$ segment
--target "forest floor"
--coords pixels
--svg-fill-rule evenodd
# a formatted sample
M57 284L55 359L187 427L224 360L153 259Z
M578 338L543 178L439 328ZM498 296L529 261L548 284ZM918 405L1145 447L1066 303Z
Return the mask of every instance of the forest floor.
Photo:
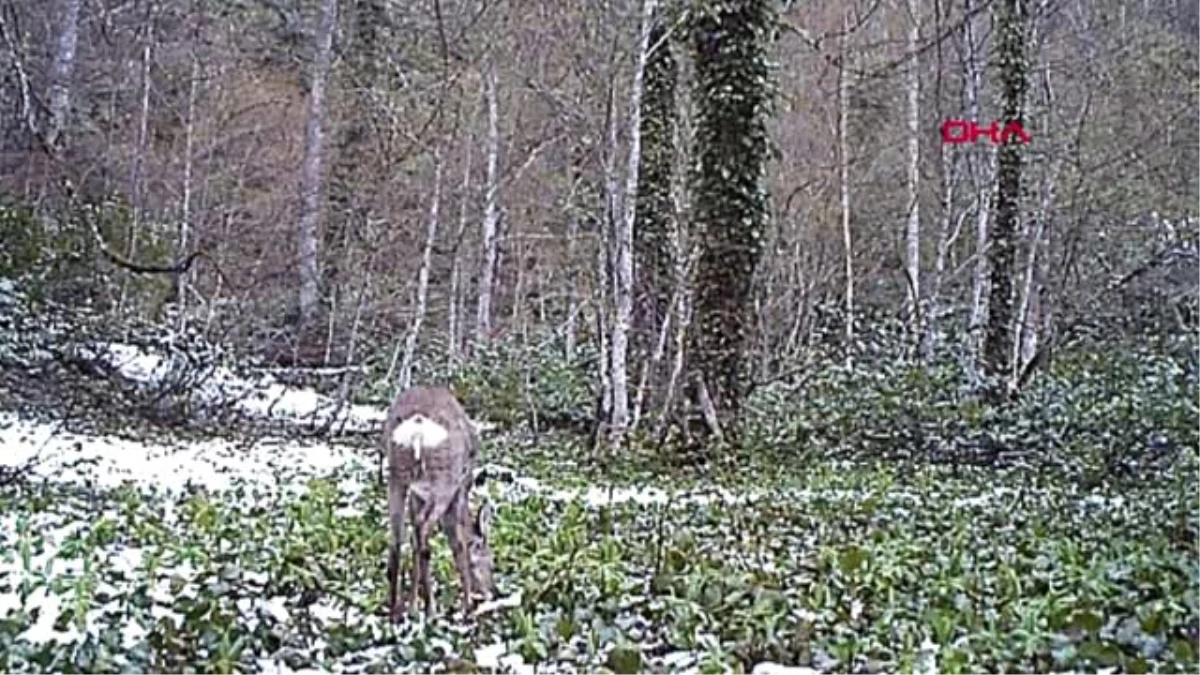
M1199 588L1195 496L1175 484L1086 488L1017 471L830 461L764 471L714 470L708 480L675 480L663 472L628 467L601 481L580 438L510 429L484 431L484 490L499 506L492 535L500 594L468 624L447 616L457 583L445 541L433 543L439 616L393 628L385 618L386 498L377 480L374 444L382 407L351 407L333 439L311 433L312 416L328 415L328 399L310 390L209 370L209 398L237 391L236 418L193 416L184 424L145 397L169 378L171 358L126 344L94 344L68 368L0 368L0 671L175 672L536 672L769 672L1195 671Z

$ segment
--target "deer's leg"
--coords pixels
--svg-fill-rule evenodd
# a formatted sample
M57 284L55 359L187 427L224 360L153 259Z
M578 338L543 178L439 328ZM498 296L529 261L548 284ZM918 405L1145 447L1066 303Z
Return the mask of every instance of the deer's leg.
M466 489L459 492L441 519L442 528L450 544L454 562L460 581L461 601L464 618L469 621L473 594L471 562L469 552L470 515Z
M407 604L403 600L398 586L402 544L405 533L407 495L408 489L407 485L394 479L389 481L388 492L389 518L389 552L388 559L389 609L390 620L394 623L398 623L401 616L407 612Z
M412 563L410 571L411 576L408 591L408 607L417 607L417 594L420 587L422 578L420 564L420 547L419 512L414 504L412 508L413 516L413 520L412 524L413 528L411 545L412 551Z
M433 528L436 524L436 502L431 500L422 507L416 528L417 541L415 554L416 560L414 576L415 584L419 589L426 616L432 615L431 572L430 568L431 556L430 542Z

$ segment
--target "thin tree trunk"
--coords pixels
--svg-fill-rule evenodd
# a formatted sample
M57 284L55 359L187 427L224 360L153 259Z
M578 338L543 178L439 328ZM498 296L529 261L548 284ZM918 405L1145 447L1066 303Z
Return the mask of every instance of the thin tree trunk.
M60 138L66 125L70 101L71 81L75 66L78 37L79 18L82 0L61 0L59 7L58 25L54 53L50 69L50 77L46 120L43 127L42 134L46 146L53 151L59 146Z
M972 287L972 300L969 327L969 338L972 353L977 355L982 345L982 330L988 310L989 268L987 251L989 238L990 199L988 194L992 186L991 177L994 172L995 154L993 147L987 146L987 162L981 170L976 164L972 171L977 204L975 265ZM974 18L966 20L964 28L966 47L966 82L967 114L969 120L978 121L980 113L979 97L982 91L982 70L977 62L978 47L975 38ZM972 10L972 1L967 0L968 15Z
M933 264L931 287L925 304L922 354L926 360L932 359L940 343L940 331L941 293L949 248L957 238L957 233L951 235L951 225L954 221L955 193L958 163L955 157L947 151L946 144L938 143L938 152L941 169L941 200L936 252ZM944 63L942 45L940 40L936 48L934 99L938 119L943 118L942 100ZM942 31L942 6L940 2L934 2L934 33L940 35Z
M574 203L577 187L580 179L574 178L567 197L567 246L566 255L567 293L567 316L565 326L565 355L568 360L574 360L576 354L577 334L577 317L579 309L578 281L575 272L579 219Z
M526 288L525 263L526 258L525 243L522 237L516 236L511 237L506 234L504 240L510 242L513 249L514 265L516 278L512 294L510 313L510 326L520 329L525 316L523 304L523 300L527 292Z
M1018 312L1019 330L1013 358L1013 377L1017 378L1037 351L1042 323L1042 308L1039 300L1043 292L1047 269L1048 251L1043 251L1048 245L1049 224L1052 220L1057 192L1057 182L1063 161L1063 155L1059 154L1050 162L1045 179L1041 201L1025 269ZM1048 110L1054 109L1055 99L1051 83L1049 63L1043 65L1043 85L1046 95L1046 105Z
M195 113L199 64L197 59L193 56L189 77L189 89L186 110L184 160L180 223L179 227L178 256L186 255L190 243L193 161L195 129ZM186 325L187 318L187 295L193 273L189 270L180 274L177 279L177 294L178 328L182 332Z
M130 175L130 190L132 206L131 219L125 254L127 260L134 260L137 254L139 239L144 213L144 167L148 150L150 93L151 84L150 75L154 41L155 37L153 28L155 7L151 3L147 8L145 34L143 38L140 80L141 85L137 140ZM122 311L127 300L129 275L123 275L118 303L118 313Z
M468 206L470 202L470 190L473 159L473 140L468 136L464 149L464 169L460 192L460 205L452 255L449 286L448 321L447 327L450 359L458 360L461 343L460 313L459 308L461 289L461 258L467 223Z
M854 280L849 168L849 141L848 137L849 87L846 60L850 57L845 45L845 35L849 30L848 15L844 12L842 18L843 36L840 40L840 57L838 71L838 134L839 178L842 236L843 240L845 282L845 346L848 363L854 350Z
M412 372L415 362L420 332L427 310L428 287L433 248L436 242L439 221L442 175L443 169L440 149L434 148L434 184L430 201L428 223L417 283L415 313L405 340L404 353L399 379L401 389L408 389L412 384Z
M298 236L299 240L299 319L302 327L309 325L317 309L319 289L318 232L321 214L321 184L323 160L324 120L327 83L332 58L332 39L338 12L338 0L325 0L316 34L315 53L311 69L305 139L305 148L301 174L301 210Z
M618 150L618 121L615 76L609 82L607 109L607 145L605 153L603 170L605 191L606 213L601 229L602 233L598 254L598 270L599 288L598 292L597 333L599 338L601 386L600 411L599 418L605 431L603 437L607 437L608 426L612 420L613 403L612 360L610 336L609 332L612 301L610 286L615 275L614 241L618 227L617 222L621 215L616 166ZM597 443L602 436L597 433Z
M654 436L661 443L667 430L680 381L683 375L686 363L687 336L691 324L692 314L693 270L699 258L701 250L696 245L685 259L683 255L683 244L677 228L675 238L676 248L675 293L673 306L671 310L674 314L673 356L671 369L666 383L662 407L658 418ZM685 432L688 428L686 424L682 426Z
M497 213L498 183L497 168L500 142L499 135L497 84L494 64L489 62L485 73L484 86L488 120L486 194L483 221L483 267L480 275L476 321L476 341L484 345L491 336L491 324L493 289L498 257Z
M615 241L615 314L612 330L612 370L613 404L610 432L610 441L615 450L623 445L629 421L628 346L633 313L633 244L641 144L641 108L644 78L651 30L657 0L643 0L639 42L628 107L629 142L628 161L623 198L623 215L617 222Z
M921 234L919 205L920 157L920 58L914 55L908 72L907 93L908 163L907 183L908 215L906 231L906 271L908 279L908 310L915 346L922 333L920 262L920 238ZM908 52L917 55L920 44L920 26L917 3L912 0L907 0L909 15Z

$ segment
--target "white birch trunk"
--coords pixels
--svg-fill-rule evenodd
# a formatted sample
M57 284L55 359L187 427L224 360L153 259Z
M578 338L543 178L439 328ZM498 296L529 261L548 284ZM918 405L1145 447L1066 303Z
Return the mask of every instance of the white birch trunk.
M618 448L623 444L629 421L628 341L633 309L633 244L640 159L640 128L644 73L648 55L649 41L657 0L643 0L639 42L629 100L628 118L629 136L628 162L625 179L622 218L618 220L615 241L615 315L612 328L612 360L613 406L610 431L613 448Z
M491 324L493 289L498 257L498 246L497 229L498 213L497 209L498 183L497 169L499 150L499 133L497 87L494 64L489 63L485 74L484 85L488 120L486 194L482 230L483 258L479 284L476 323L476 341L481 344L486 343L491 335Z
M1043 325L1042 307L1039 300L1047 269L1046 265L1048 241L1047 223L1052 219L1057 192L1057 182L1063 161L1061 154L1055 156L1047 170L1041 201L1024 274L1018 311L1018 339L1014 345L1013 366L1013 376L1017 377L1036 353L1040 339L1040 331ZM1056 104L1051 84L1049 64L1043 64L1043 80L1047 98L1047 109L1053 109Z
M299 302L298 307L301 326L308 325L313 318L317 307L319 288L318 231L321 214L321 184L323 160L324 122L327 81L331 63L332 39L338 12L338 0L324 0L316 36L315 52L311 70L305 137L305 148L301 174L301 210L298 236Z
M920 95L919 58L917 54L920 44L920 28L917 3L912 0L908 0L907 5L910 16L907 45L909 53L914 55L908 72L907 93L908 166L907 181L908 215L906 231L906 271L908 279L908 308L915 344L922 332L920 262L920 222L919 199L920 161Z
M404 353L400 369L399 386L401 390L409 388L412 384L412 373L416 357L420 332L427 310L428 288L433 249L436 241L439 223L442 175L442 159L440 149L434 149L434 184L430 202L427 229L418 276L414 316L405 339Z
M854 279L849 172L849 147L848 132L849 88L846 62L850 56L845 44L845 35L849 29L849 22L847 14L843 13L842 20L843 36L840 40L840 58L838 70L838 132L839 182L842 232L843 237L845 284L845 343L848 363L854 347Z
M472 139L468 138L464 150L464 168L460 192L460 205L450 269L448 315L448 327L449 355L452 360L458 360L461 343L461 316L459 310L461 288L461 257L463 249L463 242L467 224L468 206L470 202L470 190L473 155L472 151L473 145Z

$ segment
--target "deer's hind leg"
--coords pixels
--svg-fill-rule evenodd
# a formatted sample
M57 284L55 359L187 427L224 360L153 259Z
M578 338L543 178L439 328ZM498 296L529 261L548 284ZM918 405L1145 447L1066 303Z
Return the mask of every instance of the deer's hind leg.
M398 588L399 584L402 544L405 535L406 507L408 499L408 486L393 479L389 482L388 491L389 517L389 539L388 572L389 591L388 602L389 617L392 623L398 623L401 617L407 613L408 604L403 598L402 589Z
M415 528L415 556L413 573L414 589L420 591L420 599L423 603L426 616L433 615L431 572L430 568L431 558L430 540L437 522L438 503L434 500L429 500L422 505L418 512ZM414 594L414 604L416 599Z
M473 578L469 547L469 538L471 530L468 489L465 485L456 494L448 508L441 518L442 529L448 539L460 582L460 593L464 618L469 620L473 593L472 582Z

